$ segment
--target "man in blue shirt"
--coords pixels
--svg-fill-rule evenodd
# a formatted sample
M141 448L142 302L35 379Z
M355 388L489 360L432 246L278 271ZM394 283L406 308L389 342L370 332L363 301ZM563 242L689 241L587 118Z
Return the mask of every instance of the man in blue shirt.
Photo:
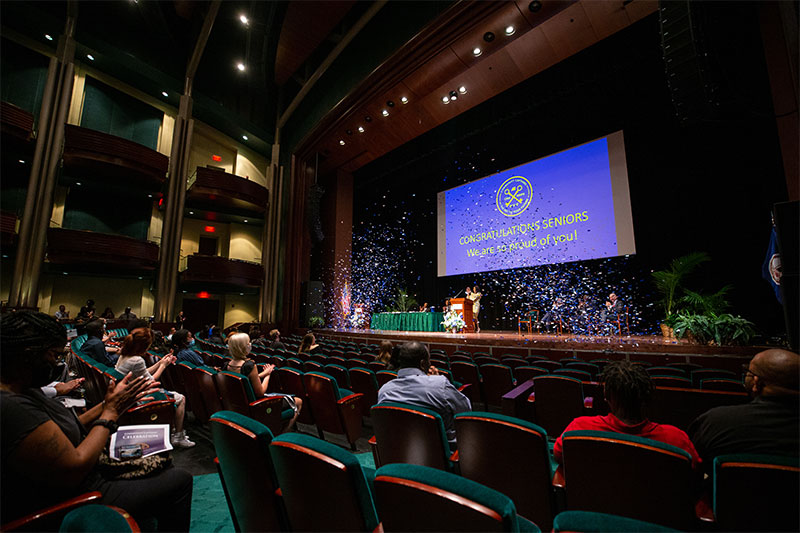
M86 331L88 338L80 348L80 352L88 357L113 368L116 365L117 355L108 352L115 352L116 349L107 350L102 340L104 333L105 325L102 319L95 319L86 324Z
M451 383L446 376L439 375L437 370L430 365L430 357L426 347L417 341L400 345L397 356L398 376L381 387L378 393L378 403L389 402L400 402L432 409L442 416L448 439L451 444L455 444L454 416L459 413L472 410L470 400Z

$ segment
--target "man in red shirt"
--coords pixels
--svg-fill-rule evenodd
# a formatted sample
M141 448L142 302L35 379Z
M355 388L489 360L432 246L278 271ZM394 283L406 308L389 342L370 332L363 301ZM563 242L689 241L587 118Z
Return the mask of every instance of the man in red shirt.
M619 361L608 364L601 375L605 397L611 411L607 416L585 416L574 419L563 432L579 430L595 430L629 434L658 441L681 448L691 455L693 469L698 470L702 461L687 434L682 430L674 426L652 422L646 418L646 406L653 389L650 378L643 366L626 361ZM556 441L553 451L554 457L559 463L563 463L562 434Z

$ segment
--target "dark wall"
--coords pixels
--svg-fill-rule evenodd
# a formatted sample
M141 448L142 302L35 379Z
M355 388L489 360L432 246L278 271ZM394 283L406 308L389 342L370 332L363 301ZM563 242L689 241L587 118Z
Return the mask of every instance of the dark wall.
M0 99L33 114L36 119L39 115L44 87L46 82L49 59L42 55L7 39L3 39L0 48Z
M375 254L375 242L394 234L392 253L410 262L400 277L427 300L441 300L469 283L489 283L493 295L486 298L486 320L506 329L526 297L546 306L554 294L552 287L574 282L603 299L609 287L625 287L625 298L639 307L643 330L655 330L659 315L649 278L650 270L663 268L673 258L695 250L709 251L713 262L695 281L695 288L711 292L730 282L734 288L729 297L734 311L755 322L767 334L781 333L783 326L780 307L759 272L769 238L771 205L787 197L756 12L750 3L723 4L706 21L711 49L709 60L718 80L714 105L682 125L676 117L666 79L657 15L653 15L469 111L359 170L355 175L354 260L354 286L378 274L367 259ZM438 192L622 129L625 137L637 256L581 264L533 268L499 274L436 278L435 196Z

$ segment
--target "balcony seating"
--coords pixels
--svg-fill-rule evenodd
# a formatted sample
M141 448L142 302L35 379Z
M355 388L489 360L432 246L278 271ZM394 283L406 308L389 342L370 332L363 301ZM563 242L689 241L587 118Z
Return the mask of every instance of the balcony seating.
M16 240L16 231L17 215L13 213L0 211L0 244L5 248L13 246Z
M540 531L536 525L517 515L514 505L509 497L480 484L453 474L428 467L410 464L391 464L382 467L377 471L374 486L375 500L384 531L481 531L485 532L502 531Z
M47 258L51 263L64 264L93 264L112 265L121 269L154 271L158 264L159 246L153 243L132 238L127 236L106 234L61 228L50 227L47 231Z
M722 531L800 531L800 516L798 512L798 501L800 501L800 463L797 457L786 457L750 454L736 454L715 457L713 465L713 509L718 528Z
M462 476L494 489L510 497L516 506L517 512L546 530L551 529L555 504L552 483L552 472L546 432L540 426L515 418L498 414L482 412L468 412L456 415L455 423L458 442L459 468Z
M293 433L275 438L269 447L290 526L292 531L352 531L373 532L378 526L379 522L369 485L375 472L366 472L354 455L332 444L308 435Z
M687 531L696 531L694 508L693 474L690 455L682 449L661 442L625 434L597 431L569 431L562 435L565 479L568 509L600 512L624 516Z
M324 431L342 435L346 438L352 449L355 450L355 443L361 433L361 419L363 395L339 388L334 377L321 372L310 372L303 375L303 382L321 438Z
M224 209L261 214L265 213L269 200L269 192L267 188L254 181L218 170L198 166L196 173L196 179L189 189L187 195L187 203L216 210Z
M4 137L7 135L15 138L25 143L33 142L34 136L34 118L32 114L8 102L4 101L0 103L0 127Z
M212 437L218 458L218 465L221 479L236 531L288 531L282 501L276 493L278 487L269 447L274 436L266 426L246 416L230 411L221 411L213 414L210 420Z
M259 287L263 284L264 270L261 264L217 256L194 254L187 257L187 269L180 273L181 283L214 283L239 287Z
M430 409L409 404L393 402L385 402L373 406L371 416L375 435L371 441L376 466L394 463L416 464L453 472L455 465L450 459L451 452L442 418L438 413Z

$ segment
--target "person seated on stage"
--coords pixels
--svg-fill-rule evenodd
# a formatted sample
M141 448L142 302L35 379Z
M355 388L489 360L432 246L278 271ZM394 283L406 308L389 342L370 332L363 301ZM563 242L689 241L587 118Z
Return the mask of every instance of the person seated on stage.
M126 306L124 313L120 314L118 318L120 320L133 320L137 319L137 315L133 313L132 314L131 308L129 305L127 308Z
M311 354L320 352L320 346L316 343L314 334L309 332L303 338L300 345L298 350L298 354L302 353L306 353Z
M480 331L479 317L480 307L480 300L482 296L480 292L479 288L476 284L471 290L468 286L466 289L466 297L473 301L473 321L474 325L475 333L479 333Z
M185 361L193 364L197 366L201 366L205 364L203 358L193 349L195 342L193 336L189 330L181 329L173 334L172 339L173 348L176 356L177 362Z
M605 303L605 309L601 310L600 318L601 322L611 321L615 321L623 311L624 305L614 292L610 292L608 299Z
M432 409L441 414L451 447L455 447L456 439L454 423L455 414L472 410L470 400L453 385L445 375L439 375L438 370L431 366L429 352L423 343L414 341L400 345L396 358L399 370L397 377L383 385L378 392L378 403L389 402L401 402Z
M584 294L579 297L575 312L575 329L579 332L587 334L591 332L591 324L595 311L594 303L590 298L588 294Z
M131 373L134 378L141 376L150 381L158 380L167 367L176 362L176 357L170 353L166 355L153 365L148 368L143 357L153 342L153 334L149 327L138 324L123 340L119 358L115 368L120 374L125 375ZM163 393L175 400L175 415L173 432L170 439L173 446L187 448L195 446L194 442L189 439L184 430L184 421L186 408L185 397L180 393L173 391L166 391L162 389Z
M60 320L69 320L69 311L66 310L65 305L61 304L59 307L59 310L55 312L55 318L59 319Z
M286 347L281 341L280 331L277 329L272 329L269 334L271 341L269 348L272 350L286 350Z
M106 347L103 340L105 332L105 322L101 319L95 319L86 324L86 333L88 337L81 347L80 353L96 361L111 367L115 366L117 359L117 354L118 349L114 347Z
M548 329L561 323L563 308L563 298L557 297L554 301L551 307L543 317L541 323Z
M263 370L259 371L254 361L248 358L252 348L249 336L245 333L237 333L230 336L228 340L229 355L233 358L224 364L223 369L238 373L248 377L256 397L269 396L280 396L284 398L282 409L292 408L295 414L283 430L288 432L293 427L302 407L302 399L291 395L267 392L271 375L276 367L271 364L264 365Z
M674 426L652 422L646 417L646 408L654 387L647 372L643 366L622 360L607 364L601 375L600 380L603 384L604 395L611 412L603 416L584 416L576 418L567 426L564 432L579 430L592 430L622 433L655 440L681 448L691 455L693 468L698 470L702 462L690 439L684 431ZM553 450L553 456L559 463L563 463L563 452L562 435L556 440Z
M426 302L420 307L419 311L422 312L426 312L430 311L430 308L428 303Z
M800 392L800 355L783 349L770 349L757 353L746 367L744 385L753 400L746 404L716 407L700 415L689 427L689 432L700 455L710 469L714 456L740 453L777 455L795 457L800 453L800 414L799 410Z
M381 341L379 352L375 359L376 361L384 363L388 366L391 360L393 347L391 342L387 340Z
M2 490L0 494L0 515L5 523L89 491L99 491L102 496L99 503L121 507L131 514L138 523L157 521L158 531L189 531L193 481L189 472L170 466L145 478L112 480L104 477L98 467L98 460L116 426L117 418L139 399L155 391L152 382L128 374L118 382L111 379L103 401L82 414L77 415L57 401L44 396L39 387L48 383L52 368L67 343L65 328L54 318L42 313L24 311L4 315L0 321L0 416L3 424L0 434Z

